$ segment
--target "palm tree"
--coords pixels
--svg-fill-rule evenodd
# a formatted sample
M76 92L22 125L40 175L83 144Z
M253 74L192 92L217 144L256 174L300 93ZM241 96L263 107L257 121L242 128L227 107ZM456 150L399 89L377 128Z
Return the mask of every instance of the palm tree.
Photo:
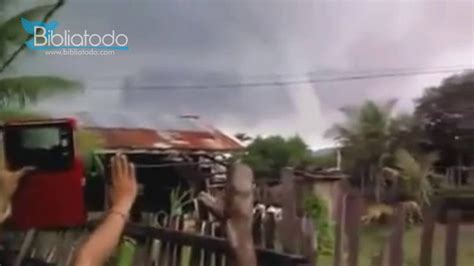
M380 174L383 167L387 162L390 157L390 152L394 127L392 118L393 114L393 109L396 103L395 99L379 104L372 101L367 101L361 106L344 107L340 110L344 115L346 119L343 123L337 124L327 132L327 136L332 136L341 145L344 158L344 167L360 178L362 188L363 190L366 182L366 176L368 176L370 181L375 185L375 197L377 202L380 202L381 185Z
M389 167L384 168L384 170L397 179L402 193L402 198L415 201L419 204L429 204L433 191L433 182L434 180L442 177L434 171L434 165L439 158L437 153L431 153L419 155L414 155L404 149L400 149L395 152L395 168Z
M32 37L23 30L20 22L21 18L25 18L29 20L40 20L46 23L58 9L64 4L64 0L60 0L52 5L43 5L32 8L10 17L3 19L0 16L0 111L13 108L18 109L24 109L29 103L34 103L51 95L66 92L77 91L80 87L80 83L54 76L31 76L15 75L11 72L7 74L8 67L16 60L18 55L25 49L25 42ZM6 4L4 1L0 0L0 5L4 10Z
M392 119L391 124L390 134L392 135L390 144L390 148L393 153L397 150L401 148L405 149L411 153L418 154L420 149L422 145L430 144L426 137L421 126L422 124L419 117L412 114L403 113L403 114L398 115Z

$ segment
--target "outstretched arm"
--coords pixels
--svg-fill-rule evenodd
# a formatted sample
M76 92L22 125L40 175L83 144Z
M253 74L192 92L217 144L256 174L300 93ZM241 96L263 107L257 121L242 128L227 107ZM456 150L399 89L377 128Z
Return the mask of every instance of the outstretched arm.
M130 163L124 155L116 155L111 160L112 185L111 196L112 206L106 215L103 221L93 232L82 246L78 249L75 261L75 265L86 266L99 265L103 265L107 259L111 256L114 250L118 244L124 227L126 223L131 207L136 197L137 189L134 166Z

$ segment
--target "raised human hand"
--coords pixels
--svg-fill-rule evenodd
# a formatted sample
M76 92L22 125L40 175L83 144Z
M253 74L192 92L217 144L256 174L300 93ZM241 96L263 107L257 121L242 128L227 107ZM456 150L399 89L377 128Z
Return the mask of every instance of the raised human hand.
M128 161L128 159L125 155L121 154L117 154L111 158L111 180L112 184L110 192L110 199L112 203L111 210L119 212L127 215L134 202L137 195L137 185L134 165Z

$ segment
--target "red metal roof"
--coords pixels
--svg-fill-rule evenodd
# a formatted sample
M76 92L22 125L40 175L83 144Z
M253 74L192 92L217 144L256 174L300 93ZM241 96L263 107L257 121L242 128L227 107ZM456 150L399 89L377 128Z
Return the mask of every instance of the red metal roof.
M192 131L174 130L170 130L166 132L172 137L169 140L172 145L177 148L183 149L202 150L237 150L244 149L242 145L228 136L217 130L213 130L213 132L202 132Z
M144 149L153 147L153 143L158 143L164 141L160 138L155 130L147 129L143 129L105 128L87 128L100 136L103 142L104 148L140 148Z
M104 144L104 148L111 149L168 149L191 150L218 151L236 151L244 148L239 142L217 130L210 132L206 132L175 130L171 130L159 131L151 129L142 129L138 128L134 129L126 128L99 128L96 127L88 129L98 134L102 137Z
M192 150L217 151L235 151L244 149L242 144L231 136L227 135L211 126L202 122L198 117L192 116L171 117L167 116L163 117L160 114L148 116L132 113L113 113L109 114L103 113L92 114L86 113L82 113L77 116L79 122L79 126L89 129L97 133L102 137L105 144L105 149L169 149Z

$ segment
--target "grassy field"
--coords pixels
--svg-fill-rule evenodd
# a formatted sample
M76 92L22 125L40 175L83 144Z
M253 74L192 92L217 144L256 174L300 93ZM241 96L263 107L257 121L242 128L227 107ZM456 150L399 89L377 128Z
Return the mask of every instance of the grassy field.
M380 248L384 242L383 238L387 233L384 228L373 226L364 227L361 233L360 245L359 264L361 266L371 266L371 258L378 253ZM474 266L474 224L469 225L461 225L460 230L459 241L458 266ZM407 230L404 236L405 266L417 266L420 246L421 227L414 227ZM433 255L433 266L444 266L444 244L445 234L444 225L437 225L434 238ZM332 266L332 257L328 256L320 257L318 265L323 266Z

